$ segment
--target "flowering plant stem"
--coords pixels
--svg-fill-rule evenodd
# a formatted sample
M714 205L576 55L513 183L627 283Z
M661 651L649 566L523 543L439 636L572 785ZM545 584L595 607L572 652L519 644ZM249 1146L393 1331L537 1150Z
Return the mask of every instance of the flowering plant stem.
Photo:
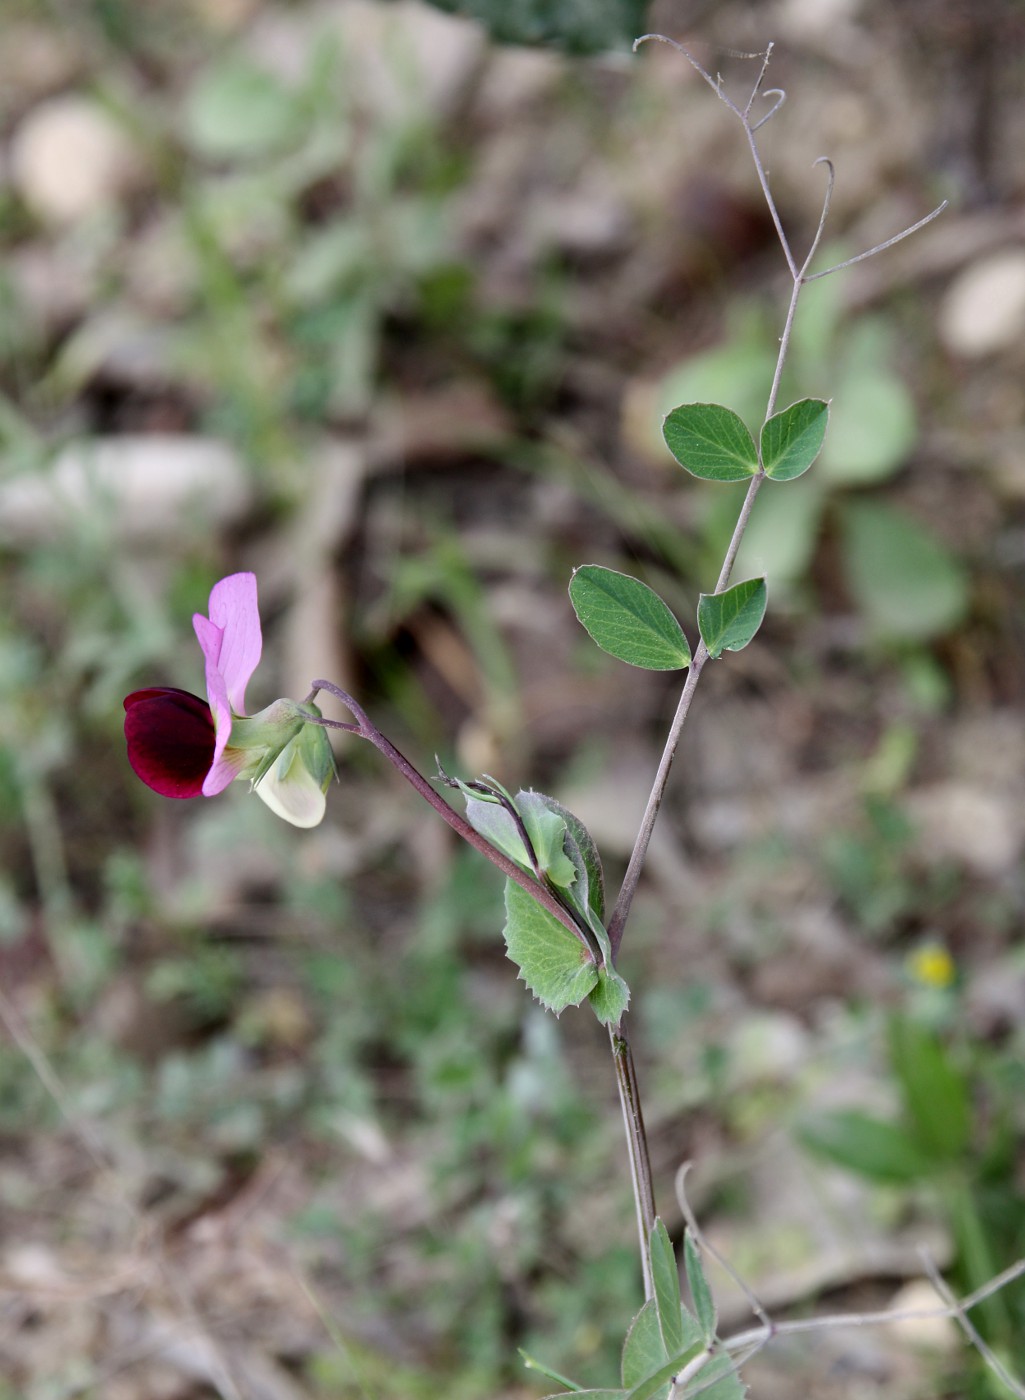
M828 214L834 180L834 165L824 156L814 163L826 166L827 182L817 227L805 259L797 263L777 207L757 143L756 132L781 106L786 96L782 90L762 90L772 51L770 43L762 57L761 67L746 104L741 108L727 95L718 76L713 78L686 48L660 35L646 35L635 44L635 49L649 39L669 43L683 55L743 125L758 179L793 282L765 413L767 421L775 411L800 293L807 281L822 277L885 249L938 216L946 201L928 216L887 241L824 271L810 274L808 269L819 247ZM627 868L607 929L614 955L619 949L683 728L709 651L703 639L695 650L668 734ZM612 1034L613 1053L628 1142L647 1298L651 1296L651 1274L647 1240L656 1214L650 1160L632 1056L622 1023ZM723 562L714 593L722 593L729 584L736 558L766 471L762 463L750 481ZM777 99L759 119L752 119L752 110L759 96Z
M356 723L333 721L322 717L310 718L307 722L343 730L368 740L433 808L452 829L507 876L521 886L547 911L579 939L590 953L593 949L590 937L552 891L531 876L495 847L484 837L432 787L430 783L387 737L381 732L354 698L339 687L324 679L316 679L307 700L312 702L320 691L325 691L335 696L354 716Z
M799 262L795 257L773 196L755 134L786 101L783 90L762 90L772 51L771 43L761 57L761 66L747 102L742 108L727 95L719 78L712 76L684 46L655 33L638 40L635 48L651 39L667 43L680 52L735 116L744 128L758 180L793 282L765 413L765 422L774 416L800 293L807 282L828 275L885 249L935 218L944 205L894 237L824 271L808 272L825 229L834 181L834 168L826 156L814 163L826 166L827 181L818 224L807 255ZM315 680L309 701L322 690L332 693L353 714L354 724L320 718L309 721L348 731L368 740L440 815L447 824L579 939L593 962L598 960L593 934L549 885L537 879L501 852L452 807L379 729L351 696L327 680ZM646 1299L654 1295L649 1241L656 1218L652 1173L636 1071L623 1017L609 1028L610 1044L628 1148ZM613 958L619 949L681 735L703 667L713 654L703 638L694 651L607 931ZM766 469L759 445L757 470L752 475L711 597L727 591L734 566ZM759 99L775 98L768 110L755 119L752 110Z

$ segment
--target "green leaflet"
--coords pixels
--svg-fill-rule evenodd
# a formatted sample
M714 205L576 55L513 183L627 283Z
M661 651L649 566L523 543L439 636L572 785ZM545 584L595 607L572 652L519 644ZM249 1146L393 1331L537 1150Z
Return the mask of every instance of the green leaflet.
M748 644L756 633L764 616L767 600L767 591L764 578L741 582L719 594L702 594L699 599L698 618L700 632L711 658L718 658L724 650L738 651Z
M649 586L628 575L599 565L582 565L574 571L569 587L570 599L579 621L600 648L620 660L640 668L652 670L680 670L690 665L690 647L679 623L663 600Z

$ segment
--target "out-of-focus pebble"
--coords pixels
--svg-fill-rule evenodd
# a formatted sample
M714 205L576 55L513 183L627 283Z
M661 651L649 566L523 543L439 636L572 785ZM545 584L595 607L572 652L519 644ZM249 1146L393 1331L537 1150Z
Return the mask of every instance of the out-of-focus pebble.
M935 783L909 795L908 810L916 829L921 853L927 859L957 861L980 875L992 877L1008 872L1020 858L1024 837L1019 805L1001 794L957 781Z
M144 169L138 152L123 128L97 103L83 95L69 94L49 99L33 108L18 126L12 139L10 159L12 184L31 211L46 225L62 226L93 214L137 185Z
M906 1345L917 1348L946 1353L954 1351L960 1346L961 1335L955 1321L950 1317L936 1315L916 1317L906 1316L889 1324L889 1330ZM896 1313L934 1312L944 1306L931 1283L924 1279L917 1279L904 1284L891 1299L890 1310Z
M968 358L979 358L1011 348L1025 339L1025 250L1007 250L978 260L959 275L949 288L940 307L938 328L943 344L954 354Z
M248 509L252 492L242 463L229 446L217 440L181 435L146 434L93 440L68 445L48 471L18 476L0 485L0 540L23 545L60 538L79 517L99 512L114 535L131 540L157 540L170 538L192 520L201 521L204 528L218 529L239 519Z

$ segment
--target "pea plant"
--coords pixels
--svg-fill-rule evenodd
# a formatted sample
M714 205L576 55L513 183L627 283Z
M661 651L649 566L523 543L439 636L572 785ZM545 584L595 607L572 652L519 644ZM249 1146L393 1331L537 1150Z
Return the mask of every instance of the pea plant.
M429 780L382 733L355 698L327 679L315 679L303 701L279 699L253 715L246 714L245 689L260 659L262 644L255 575L241 572L220 580L210 593L209 616L195 615L194 626L205 660L207 699L165 686L136 691L124 700L128 760L142 781L168 798L212 797L240 778L280 817L303 828L321 821L335 768L327 728L369 741L461 837L505 874L506 951L532 995L553 1014L586 1004L607 1029L629 1154L645 1298L625 1337L619 1385L590 1391L529 1357L526 1363L563 1387L559 1394L583 1393L595 1400L674 1400L701 1394L712 1400L734 1400L745 1392L740 1370L752 1353L782 1331L877 1320L867 1316L777 1324L747 1292L760 1325L732 1338L720 1337L716 1307L703 1270L702 1253L709 1248L684 1198L683 1270L689 1285L689 1305L683 1304L679 1264L666 1227L657 1214L641 1098L628 1032L629 989L616 965L680 736L705 666L749 645L762 623L768 598L764 577L732 582L735 560L758 494L779 489L812 468L825 440L830 404L810 396L779 407L780 384L803 288L882 251L929 223L944 206L875 247L824 269L812 270L829 212L835 170L826 156L819 159L826 182L818 224L806 253L796 252L780 217L759 148L758 134L786 100L782 90L765 87L772 48L757 56L759 70L745 102L736 101L687 49L673 43L741 127L791 281L775 370L761 425L750 426L726 405L681 403L663 423L664 443L685 472L707 481L746 486L718 579L697 601L695 648L665 602L640 579L588 562L573 571L568 595L579 621L599 648L633 667L686 674L624 878L614 902L607 898L600 856L586 827L555 798L527 788L512 792L490 776L459 778L440 770ZM957 1304L949 1297L936 1310L953 1316L1014 1394L1025 1394L975 1331L967 1310L1025 1268L1020 1265ZM327 718L316 702L323 693L341 703L350 719ZM464 810L450 804L444 793L455 794Z

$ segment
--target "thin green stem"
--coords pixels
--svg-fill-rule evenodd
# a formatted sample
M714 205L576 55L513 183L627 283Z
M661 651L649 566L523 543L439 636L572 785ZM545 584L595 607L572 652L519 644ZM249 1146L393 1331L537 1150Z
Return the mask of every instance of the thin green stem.
M590 936L582 930L571 914L551 891L528 874L478 833L463 816L450 806L415 767L377 727L352 697L329 681L319 679L312 682L312 690L307 699L312 701L320 690L330 692L350 710L357 722L355 726L334 721L311 718L309 722L343 729L369 741L434 809L457 834L524 890L580 940L592 961L597 961Z
M609 1027L610 1042L628 1146L631 1176L637 1220L645 1295L646 1300L654 1295L650 1257L649 1242L656 1215L651 1166L635 1066L623 1019L618 1027Z
M642 870L684 724L688 716L695 689L709 654L702 640L693 655L678 705L668 734L627 868L608 927L610 942L614 957L618 950ZM727 587L735 560L759 489L764 478L761 473L751 479L736 523L715 590L719 594Z

